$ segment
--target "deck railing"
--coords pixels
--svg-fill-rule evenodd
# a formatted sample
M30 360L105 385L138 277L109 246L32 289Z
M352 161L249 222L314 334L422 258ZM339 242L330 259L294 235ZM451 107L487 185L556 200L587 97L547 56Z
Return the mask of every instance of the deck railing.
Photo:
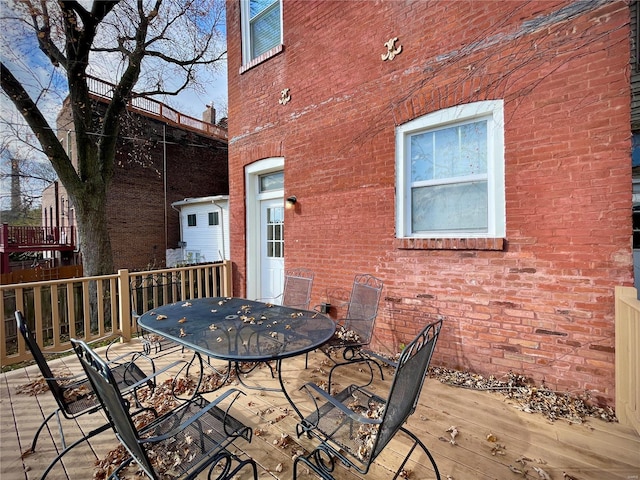
M229 260L220 263L202 264L167 269L135 272L120 269L117 274L41 282L23 283L0 286L0 310L4 321L0 326L0 365L3 367L32 359L22 338L16 334L15 310L21 310L44 352L53 353L67 351L70 347L69 338L79 338L91 343L100 340L108 341L120 337L124 342L129 341L136 332L132 317L132 286L144 284L144 302L147 309L158 307L165 303L212 296L232 296L231 268ZM168 295L162 291L166 284L152 280L160 277L176 279L176 294Z
M616 415L620 423L634 427L636 431L640 433L640 304L635 288L618 286L615 291L615 333L616 343L615 347L616 407Z
M228 139L228 134L227 130L218 126L181 113L156 100L146 97L134 97L129 101L128 106L129 109L187 129L205 133L223 139ZM87 81L90 93L98 100L109 100L113 97L114 85L97 78L88 76Z

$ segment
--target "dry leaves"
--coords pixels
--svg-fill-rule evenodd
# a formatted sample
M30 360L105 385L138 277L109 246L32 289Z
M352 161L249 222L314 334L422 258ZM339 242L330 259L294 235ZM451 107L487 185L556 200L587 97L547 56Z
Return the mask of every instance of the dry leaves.
M504 380L499 380L492 376L486 378L481 375L438 367L430 367L429 372L430 377L438 379L441 383L471 389L496 391L519 403L520 408L525 412L542 414L552 421L563 419L573 423L582 423L585 417L597 417L609 422L616 422L615 413L611 407L600 407L591 403L588 391L581 396L573 395L569 393L562 393L535 387L522 375L509 372Z

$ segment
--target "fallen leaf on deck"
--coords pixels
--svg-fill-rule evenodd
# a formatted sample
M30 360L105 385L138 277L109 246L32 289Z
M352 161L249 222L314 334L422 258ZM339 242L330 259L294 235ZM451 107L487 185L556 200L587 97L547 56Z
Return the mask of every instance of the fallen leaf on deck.
M533 466L532 468L537 472L538 476L544 480L551 480L551 478L547 472L543 469L539 467Z
M456 439L456 437L459 433L455 425L448 428L445 432L449 432L451 438L449 442L453 445L456 445L455 437Z
M514 473L524 475L522 476L526 475L526 471L524 471L512 465L508 465L508 468Z

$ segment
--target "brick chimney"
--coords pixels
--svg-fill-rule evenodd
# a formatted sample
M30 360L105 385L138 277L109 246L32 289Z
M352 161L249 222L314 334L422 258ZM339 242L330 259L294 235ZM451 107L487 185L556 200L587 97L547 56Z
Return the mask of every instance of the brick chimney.
M216 111L212 104L210 105L206 105L206 110L203 112L202 117L203 122L209 123L213 125L217 124L216 123Z

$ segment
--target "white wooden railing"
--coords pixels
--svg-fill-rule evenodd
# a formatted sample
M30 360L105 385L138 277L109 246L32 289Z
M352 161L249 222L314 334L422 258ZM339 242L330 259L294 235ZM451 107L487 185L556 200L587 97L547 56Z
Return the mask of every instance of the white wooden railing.
M639 434L640 432L640 302L637 297L637 290L632 287L624 287L618 286L615 291L615 333L616 343L615 347L616 407L616 415L620 423L634 427Z
M211 296L232 296L231 267L229 260L219 263L194 265L185 267L137 272L119 270L117 274L40 282L20 283L0 286L0 308L4 321L0 326L0 366L4 367L32 359L22 338L16 334L15 310L22 311L42 350L49 353L67 351L70 347L69 338L78 338L90 342L101 340L107 341L119 337L127 343L137 331L132 319L132 307L144 311L167 303Z

